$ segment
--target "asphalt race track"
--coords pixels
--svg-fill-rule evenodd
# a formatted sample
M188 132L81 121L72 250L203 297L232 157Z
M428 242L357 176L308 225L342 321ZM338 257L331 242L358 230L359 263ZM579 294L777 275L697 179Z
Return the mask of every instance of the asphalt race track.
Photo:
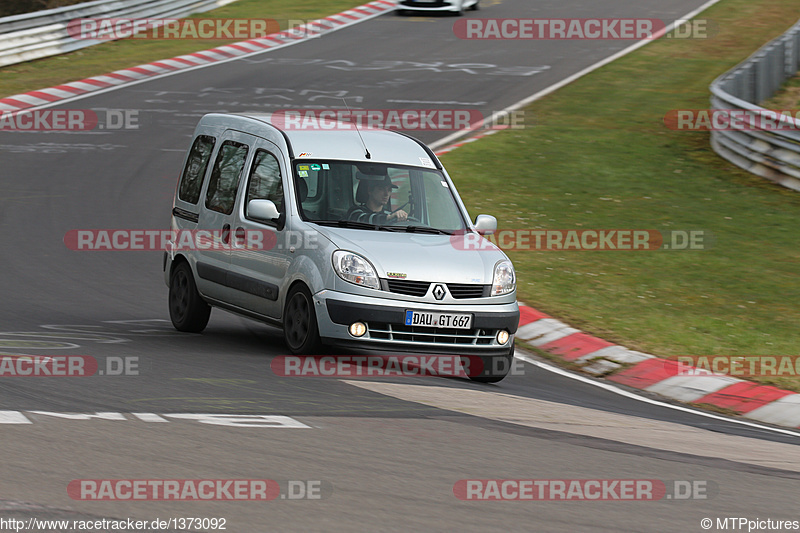
M278 330L215 310L203 335L179 334L170 325L160 252L79 252L66 249L63 236L73 229L166 229L178 174L196 122L204 113L339 107L344 96L352 107L368 109L476 109L488 116L629 46L632 41L466 41L453 36L453 16L399 16L389 13L348 28L287 47L66 102L55 108L134 110L138 115L139 129L64 133L0 132L0 296L0 353L93 356L104 375L58 379L47 377L0 377L0 425L4 454L0 473L0 516L24 518L226 518L229 532L301 531L703 531L700 520L730 517L797 519L796 497L800 470L799 436L629 399L529 364L497 385L483 385L449 378L355 379L277 377L269 366L275 357L287 353ZM75 479L268 479L278 481L285 497L268 502L78 501L68 496L67 487ZM461 501L453 488L465 479L662 480L668 493L656 501ZM610 0L572 1L489 0L465 17L608 18L656 18L671 21L700 6L700 0ZM291 482L301 480L320 488L313 498L288 498ZM430 144L452 132L422 131L412 133ZM689 497L677 490L688 482L695 488ZM131 375L114 375L127 360Z

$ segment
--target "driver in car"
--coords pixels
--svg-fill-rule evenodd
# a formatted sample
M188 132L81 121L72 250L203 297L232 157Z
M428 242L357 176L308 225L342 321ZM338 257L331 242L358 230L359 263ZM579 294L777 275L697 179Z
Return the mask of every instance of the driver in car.
M385 206L389 201L392 189L399 188L393 184L390 177L386 176L384 180L380 181L366 180L364 184L367 188L367 197L366 201L355 207L350 213L349 220L354 221L378 225L407 220L408 216L407 212L401 209L392 213L388 213Z

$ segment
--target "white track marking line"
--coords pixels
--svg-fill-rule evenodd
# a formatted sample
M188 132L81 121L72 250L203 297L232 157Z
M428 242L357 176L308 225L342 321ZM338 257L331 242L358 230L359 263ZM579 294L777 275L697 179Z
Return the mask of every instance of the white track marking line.
M662 30L656 32L652 38L644 39L560 81L504 109L498 113L513 111L525 106L557 90L590 73L654 41L673 30L677 26L676 22L673 22ZM434 151L455 141L472 132L478 131L488 119L484 119L467 128L453 133L431 144L430 148ZM684 16L675 20L682 23L693 18L721 0L710 0Z
M699 416L746 426L763 430L780 433L793 436L800 437L800 432L766 426L751 422L722 416L678 405L674 405L642 396L622 389L608 383L597 381L587 377L567 371L562 369L517 353L515 358L556 374L588 384L625 397L653 405L693 414Z

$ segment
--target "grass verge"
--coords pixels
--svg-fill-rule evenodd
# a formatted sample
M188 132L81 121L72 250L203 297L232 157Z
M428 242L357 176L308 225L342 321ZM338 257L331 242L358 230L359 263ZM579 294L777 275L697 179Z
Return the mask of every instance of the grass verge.
M66 54L0 68L0 98L53 86L151 62L229 44L237 40L155 40L149 41L128 39L101 44ZM240 0L221 8L196 15L188 18L265 18L274 19L281 22L281 28L285 29L287 20L318 19L366 3L358 0Z
M520 130L507 130L447 154L443 159L471 213L494 213L501 228L704 230L714 236L713 248L701 251L513 251L509 254L517 267L519 299L595 335L634 349L665 356L690 355L791 355L800 353L800 276L800 195L743 172L721 159L710 149L708 133L669 130L662 121L669 110L709 108L709 83L786 29L800 16L796 0L725 0L701 15L718 23L719 33L712 39L659 40L526 107L526 123L535 118L535 126ZM800 376L764 377L757 380L800 392Z

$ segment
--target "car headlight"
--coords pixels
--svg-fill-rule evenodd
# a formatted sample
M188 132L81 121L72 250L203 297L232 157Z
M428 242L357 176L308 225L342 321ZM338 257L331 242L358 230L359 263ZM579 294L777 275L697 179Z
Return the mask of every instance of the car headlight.
M375 289L379 289L380 285L378 277L374 268L365 258L355 253L341 250L338 250L333 253L333 263L336 273L344 280L351 283Z
M503 295L514 291L516 286L515 273L512 263L509 261L502 261L495 264L493 279L491 295L496 296Z

